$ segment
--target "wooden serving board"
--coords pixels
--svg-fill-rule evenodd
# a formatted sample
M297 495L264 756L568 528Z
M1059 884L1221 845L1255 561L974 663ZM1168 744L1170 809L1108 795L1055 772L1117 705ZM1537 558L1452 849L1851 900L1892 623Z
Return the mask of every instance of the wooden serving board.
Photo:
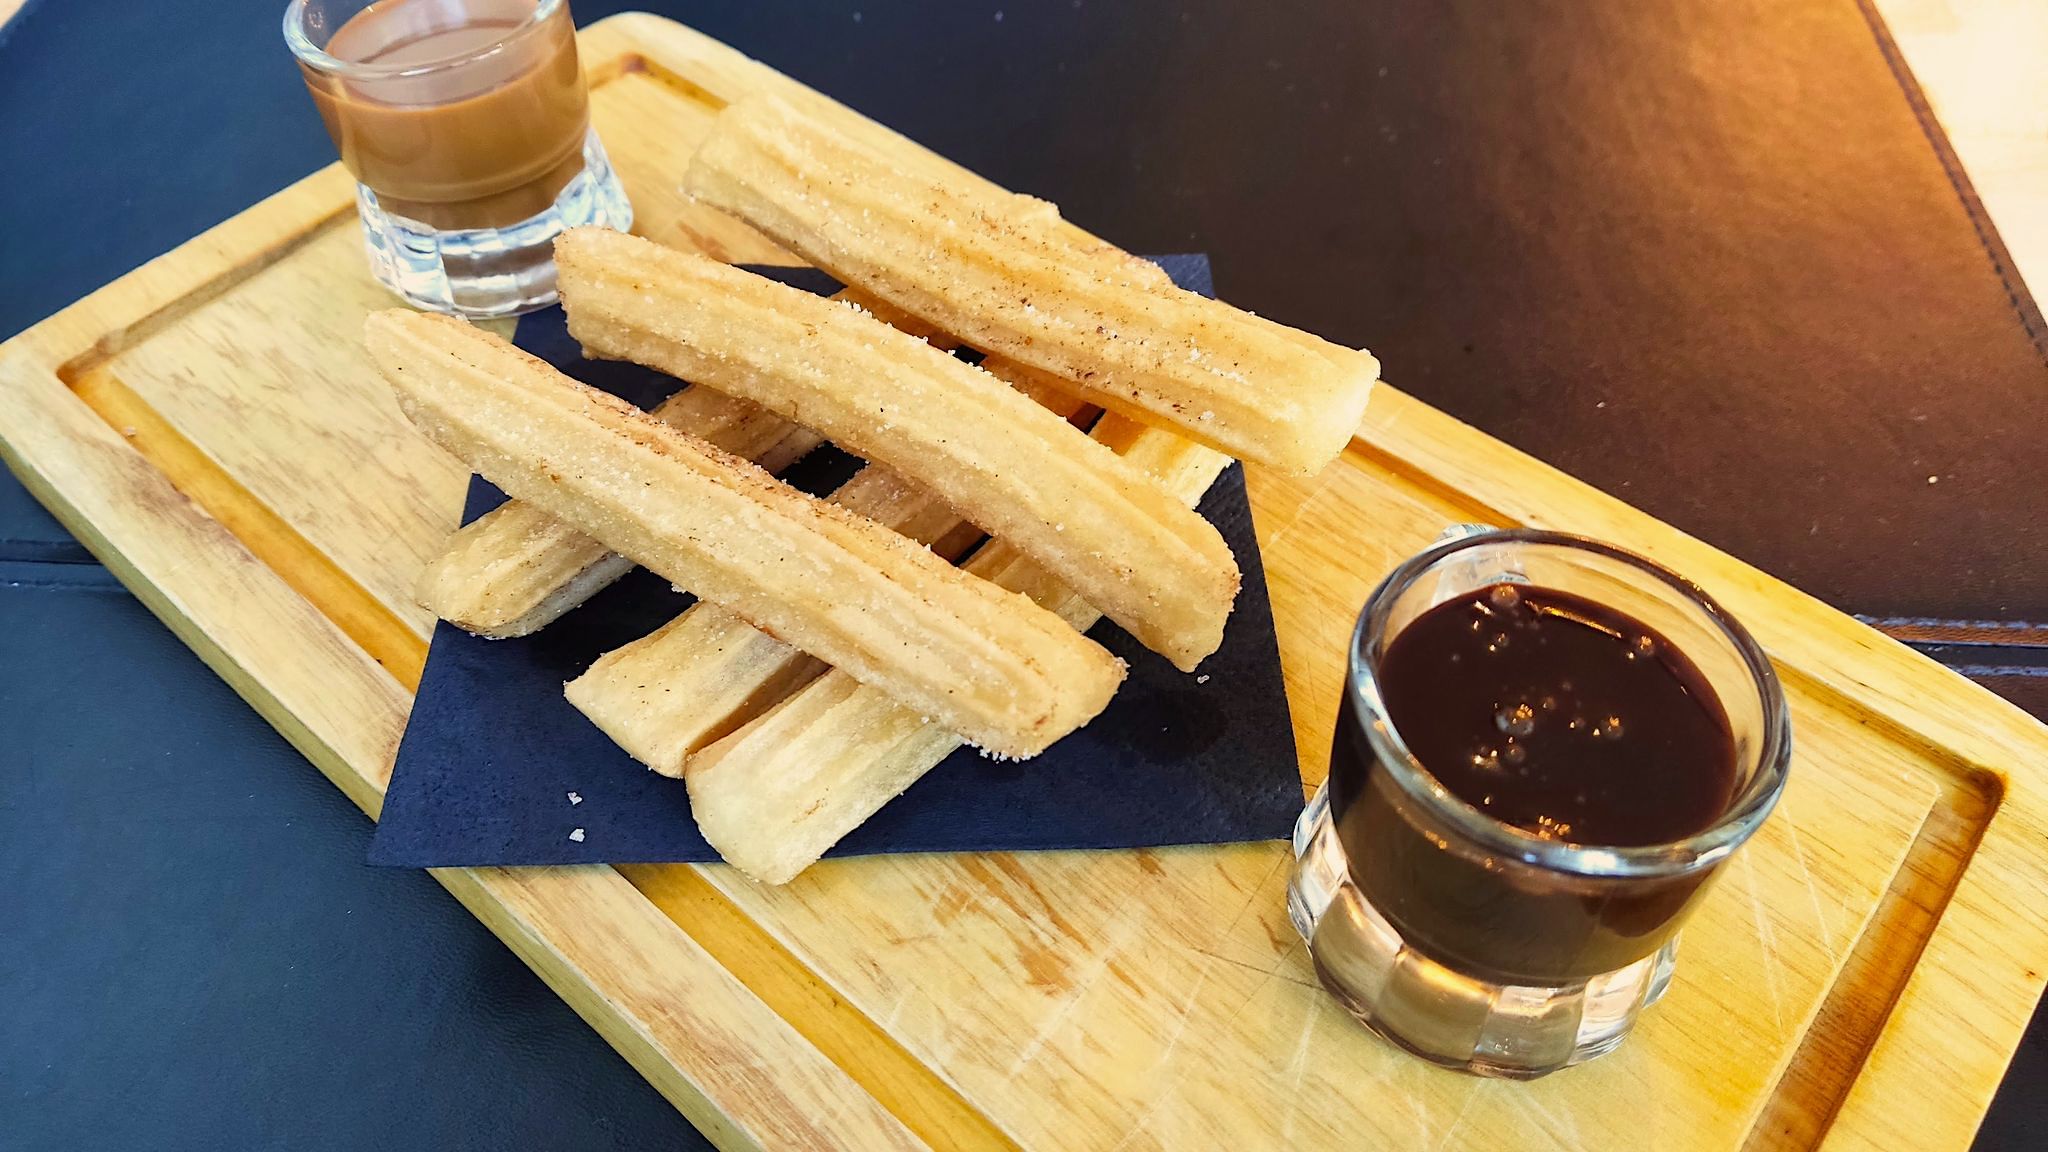
M1675 988L1616 1055L1529 1085L1477 1080L1432 1068L1376 1042L1321 993L1283 911L1288 852L1279 844L1106 853L889 857L827 862L784 889L758 888L723 866L447 870L436 875L720 1146L1093 1149L1327 1147L1674 1149L1964 1147L1989 1100L2048 972L2048 732L2005 702L1822 604L1386 387L1344 457L1311 481L1252 472L1252 489L1307 787L1323 776L1350 621L1372 583L1452 521L1555 527L1615 540L1691 575L1752 627L1776 660L1795 714L1798 756L1782 805L1687 928ZM377 815L431 628L408 589L459 513L466 475L403 420L359 346L362 315L390 302L366 273L348 175L335 165L276 195L0 345L0 435L9 465L141 599L370 815ZM583 32L597 125L632 195L643 234L740 262L789 259L746 228L684 202L674 190L692 146L727 100L795 82L679 25L636 13Z

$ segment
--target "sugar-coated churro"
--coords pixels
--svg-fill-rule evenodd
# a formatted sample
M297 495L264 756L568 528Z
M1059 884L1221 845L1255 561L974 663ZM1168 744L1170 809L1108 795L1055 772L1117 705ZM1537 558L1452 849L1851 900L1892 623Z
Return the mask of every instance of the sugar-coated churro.
M897 169L936 184L943 184L963 196L977 198L979 209L1020 227L1039 231L1052 240L1067 246L1076 259L1098 261L1104 270L1123 281L1143 287L1172 287L1172 280L1154 263L1127 253L1062 219L1057 205L1038 197L1012 192L846 106L814 92L804 90L781 93L807 115L889 156Z
M438 617L478 635L496 639L523 636L545 627L630 571L633 564L577 530L516 501L509 501L455 532L439 554L428 563L416 585L416 600ZM701 387L685 387L650 411L665 422L778 473L822 443L819 434L778 417L748 401ZM953 347L949 338L915 318L853 290L841 290L837 298L851 300L938 347Z
M572 526L516 500L505 503L458 530L423 571L416 585L416 599L438 617L473 633L491 638L523 637L553 622L630 571L634 564ZM651 411L664 422L777 473L821 444L821 436L762 410L758 405L705 388L688 386Z
M1236 564L1217 531L1141 472L996 378L848 307L697 256L615 232L577 228L556 242L559 280L571 333L593 353L637 362L749 399L933 489L966 517L1036 559L1146 645L1188 670L1216 648L1238 585Z
M731 863L759 881L784 884L963 743L960 736L833 669L754 720L686 759L684 768L694 816L708 841ZM1111 414L1097 426L1096 437L1154 475L1192 505L1230 461L1165 430L1145 427ZM1097 615L1087 603L1000 539L977 551L965 567L1006 588L1024 592L1081 631L1091 626Z
M989 195L924 166L903 166L843 125L766 94L737 101L723 112L685 174L685 191L740 218L837 277L980 348L1065 377L1102 406L1180 428L1189 436L1238 456L1297 473L1313 472L1341 452L1360 420L1379 366L1372 357L1168 285L1130 269L1134 258L1105 244L1091 251L1050 230L989 209Z
M661 774L679 778L686 757L783 698L825 670L826 664L716 606L700 601L655 632L600 657L584 674L565 685L567 699L633 757ZM876 466L866 467L831 496L832 502L894 530L951 561L973 542L961 537L959 515L926 490Z
M1102 710L1123 676L1120 662L1029 599L968 575L887 528L781 485L757 467L683 434L613 397L581 385L497 338L449 318L392 310L374 314L365 326L369 348L408 417L429 436L513 496L574 524L620 553L926 715L939 718L985 749L1008 756L1032 756Z
M687 757L767 709L825 670L823 664L712 605L697 603L660 630L602 656L583 675L564 686L567 699L633 757L660 774L680 778ZM958 559L983 535L927 489L878 466L868 466L831 495L831 500L930 548L948 560ZM1034 380L1020 385L1050 411L1071 418L1085 408L1076 400Z

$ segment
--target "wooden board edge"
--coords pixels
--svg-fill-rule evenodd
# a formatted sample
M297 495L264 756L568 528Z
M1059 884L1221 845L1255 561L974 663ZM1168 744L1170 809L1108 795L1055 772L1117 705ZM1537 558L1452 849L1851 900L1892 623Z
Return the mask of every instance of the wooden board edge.
M607 51L619 46L635 59L635 65L655 72L664 82L716 108L754 93L773 92L805 106L812 114L842 118L842 130L882 134L890 147L902 149L923 169L940 173L998 195L1009 195L1011 190L893 130L852 110L835 99L680 22L646 12L621 13L593 23L583 33ZM1063 216L1056 222L1056 229L1083 246L1104 243Z
M689 87L700 91L722 104L765 89L808 88L726 44L674 20L643 10L620 12L593 22L579 30L579 48L601 64L613 55L642 55Z
M34 496L132 593L359 805L373 816L381 804L382 782L405 710L406 691L312 604L296 594L228 530L205 514L47 368L29 359L25 348L0 345L0 456ZM295 650L311 654L327 667L319 682L265 683L255 666L265 635L291 635ZM198 623L208 613L214 617L211 629ZM376 723L379 716L399 718L397 723Z
M405 689L242 543L183 494L66 385L47 356L50 333L32 331L0 348L0 456L40 501L201 659L367 814L376 815L409 702ZM926 1148L839 1067L830 1062L612 869L544 870L546 879L503 870L451 871L440 879L685 1113L729 1147L828 1146ZM203 247L186 246L65 310L69 318L145 314L164 281L205 282L189 264L244 245L223 241ZM318 674L278 676L266 672L262 649L279 636L291 637L296 667L313 666ZM607 950L629 963L606 965Z
M437 878L720 1149L842 1148L929 1149L842 1069L829 1061L613 868L603 866L434 870Z
M1986 924L2006 922L2016 909L2023 909L2025 905L2012 903L2010 898L2024 881L2038 885L2038 877L2029 878L2026 874L2037 870L2025 849L2025 836L2039 837L2041 826L2038 782L2031 779L2034 773L2015 773L2007 756L2015 749L2011 743L1996 741L1990 743L1952 740L1945 738L1956 734L1942 732L1939 725L1931 726L1920 724L1907 729L1917 741L1942 751L1963 754L1969 750L1957 747L1958 743L1975 743L1984 756L1964 755L1972 771L1981 774L1980 779L1995 779L2003 793L2004 805L1996 816L1976 857L1965 870L1962 881L1955 895L1955 905L1941 918L1928 945L1921 965L1916 968L1893 1019L1882 1034L1867 1075L1868 1083L1877 1083L1881 1077L1894 1081L1897 1092L1877 1094L1895 1096L1889 1105L1891 1120L1879 1114L1875 1120L1865 1119L1870 1113L1869 1097L1876 1090L1867 1088L1863 1078L1859 1078L1836 1126L1830 1130L1829 1140L1845 1139L1862 1130L1893 1136L1903 1130L1898 1125L1899 1113L1910 1106L1916 1113L1925 1105L1908 1105L1920 1096L1915 1090L1921 1082L1913 1073L1917 1068L1923 1077L1927 1069L1946 1066L1930 1064L1932 1049L1920 1045L1920 1054L1892 1062L1888 1054L1916 1047L1910 1034L1914 1021L1931 1019L1931 1027L1939 1028L1942 1013L1956 1011L1959 1004L1976 1004L1975 997L1985 994L1983 986L1969 982L1977 969L1970 967L1971 943L1968 936ZM247 699L319 766L348 792L348 781L329 768L329 763L342 766L350 773L356 773L356 767L345 763L329 749L325 749L329 762L325 764L309 745L316 742L309 729L298 723L298 717L280 707L274 698L269 701L271 708L267 707L234 679L229 667L215 661L225 655L219 650L210 655L201 643L211 641L198 631L192 619L181 614L175 603L152 601L140 588L146 581L140 574L140 568L127 564L125 555L117 558L101 553L127 585L144 598L154 612L169 624ZM214 237L214 233L229 231L229 226L262 212L274 201L301 187L296 185L277 196L262 202L232 220L145 266L116 284L121 284L146 272L145 291L139 291L127 304L134 306L93 314L112 318L116 312L132 312L134 317L113 326L124 331L134 324L147 322L161 307L174 306L190 292L180 292L170 277L187 269L187 262L176 259L190 247L210 238L226 240L240 238ZM718 51L705 54L738 79L750 79L749 72L764 72L781 83L795 83L725 46L668 21L641 13L633 13L598 22L585 31L587 36L613 25L621 37L631 32L636 39L646 34L643 27L664 31L663 39L673 48L677 44L687 44L693 52L702 51L708 46ZM2009 1013L2002 1013L1993 1033L1984 1035L1970 1050L1980 1056L1990 1048L2003 1047L1981 1097L1988 1102L1990 1091L1996 1087L1997 1071L2002 1069L2018 1030L2007 1031ZM1862 702L1875 686L1855 676L1833 677L1845 667L1832 662L1820 665L1817 675L1847 699ZM2023 962L2024 976L2018 978L2032 989L2025 1003L2029 1006L2040 991L2039 964L2025 963L2026 957L2016 957ZM2044 938L2037 920L2028 924L2027 956L2039 957ZM1929 965L1945 958L1951 966L1945 986L1930 986ZM1964 687L1980 694L1983 700L1963 700L1972 711L1986 702L1995 702L2000 707L2009 707L1993 695L1963 681ZM252 246L248 260L261 261L258 267L289 251L287 247L266 258L261 244ZM71 348L65 358L96 351L108 355L119 347L95 344L89 349ZM302 181L302 185L325 179L332 179L339 168L331 168ZM32 485L39 498L51 505L54 489ZM1627 510L1660 529L1676 534L1676 529L1671 529L1632 509ZM1844 616L1828 622L1870 631ZM1960 1140L1967 1140L1969 1130L1974 1130L1977 1117L1973 1114L1968 1119L1968 1130L1961 1132ZM1757 579L1782 589L1786 587L1750 569ZM12 451L7 450L8 462L19 471L24 470ZM1902 646L1898 650L1914 660L1932 664ZM1993 977L2009 984L2015 979L2012 973L2004 972ZM1924 718L1925 700L1915 700L1916 714ZM66 517L66 525L83 536L77 521ZM305 223L306 230L318 227L322 218L317 217ZM1669 560L1675 567L1691 572L1684 560ZM1705 544L1680 536L1691 545L1712 552ZM81 308L101 295L96 293L72 308ZM1851 645L1861 656L1862 638L1857 637ZM1723 591L1722 596L1734 607L1738 602L1734 596ZM207 282L202 280L190 291L205 292ZM0 370L0 392L6 388L6 373ZM2023 1008L2016 1010L2023 1028L2026 1014ZM1944 1130L1943 1140L1955 1137L1954 1130ZM589 987L571 978L571 987ZM1591 489L1584 490L1606 500L1612 500ZM605 1032L605 1025L593 1018L592 1023ZM478 888L492 899L497 899L487 888ZM493 923L493 929L503 937L506 933ZM688 34L680 38L668 34L677 31ZM603 1013L608 1007L599 1003L595 1009ZM1969 1099L1958 1097L1958 1103L1967 1106ZM1749 618L1748 613L1738 607L1737 614ZM1972 1068L1979 1068L1982 1061L1972 1061ZM1483 441L1497 450L1499 446L1488 440ZM2007 870L2015 870L2021 874L2006 875ZM1539 469L1548 467L1531 460ZM1968 1095L1973 1089L1957 1089ZM1840 616L1829 609L1828 617ZM91 325L81 324L69 328L83 328ZM1975 1080L1984 1080L1980 1070ZM1903 675L1906 669L1892 669ZM1484 436L1472 430L1473 437ZM1980 1102L1974 1111L1982 1112ZM1977 731L1972 727L1964 735ZM579 1013L585 1008L577 1003ZM362 798L358 802L369 808ZM159 272L166 278L157 279Z
M2039 972L2048 968L2048 916L2028 917L2027 963L2000 973L1996 988L1953 982L1931 994L1927 966L1967 947L1991 922L1978 906L2021 908L2031 881L2011 873L2009 842L2048 827L2048 730L2007 701L1826 604L1626 504L1385 385L1360 438L1399 428L1402 443L1455 437L1471 448L1466 469L1424 469L1441 485L1525 522L1615 538L1659 540L1653 557L1699 581L1761 634L1789 634L1792 622L1818 633L1826 659L1809 650L1773 652L1774 658L1797 667L1834 699L1891 727L1910 744L1954 767L1960 786L1991 794L1999 806L1976 853L1965 861L1957 889L1941 914L1895 1010L1878 1031L1878 1052L1917 1048L1924 1021L1938 1028L1942 1009L1907 1011L1906 1004L1941 1003L1947 1011L1961 1008L1959 1001L1987 994L2007 1005L2005 1026L1980 1035L1975 1064L1993 1066L1990 1076L1952 1101L1951 1114L1966 1123L1957 1147L1973 1132L2042 988ZM615 25L650 60L724 102L766 88L816 95L800 83L697 31L658 16L635 11L592 26ZM1608 530L1568 523L1543 507L1554 502L1496 478L1525 470L1498 468L1502 451L1575 501L1598 508ZM1830 1133L1860 1127L1861 1110L1845 1105ZM1869 1096L1861 1074L1849 1086L1851 1104ZM1936 702L1924 695L1930 682L1940 690ZM1864 1068L1889 1078L1875 1061Z
M883 1106L932 1147L953 1150L1015 1150L1021 1145L990 1115L973 1104L943 1069L920 1060L906 1045L804 961L771 923L751 917L734 895L755 883L724 865L662 865L620 865L616 869L653 904L824 1054L850 1075Z
M2042 858L2048 835L2030 814L2002 808L1994 813L1974 856L1958 884L1820 1146L1825 1149L1968 1148L1997 1091L2048 982L2048 924L2026 912L2048 888L2048 861Z
M1382 387L1358 436L1376 457L1395 457L1431 482L1506 521L1626 541L1701 585L1757 634L1777 664L1950 770L1952 785L1983 795L1993 810L1925 944L1822 1139L1846 1147L1895 1147L1900 1131L1925 1130L1925 1147L1967 1147L2041 995L2048 966L2048 915L2035 898L2048 882L2039 849L2048 842L2048 729L2005 699L1817 599L1647 514L1396 390ZM1958 1033L1950 1020L1979 1020L1980 1026Z
M115 354L291 253L353 209L352 181L338 161L261 200L48 317L1 345L34 348L34 356L59 375L74 375Z
M1387 385L1379 387L1357 437L1375 456L1395 455L1439 488L1484 505L1515 523L1650 544L1636 549L1702 586L1764 641L1774 661L1795 667L1839 699L1850 702L1920 748L1968 766L1980 785L2003 788L2016 781L2029 793L2048 791L2048 728L2005 699L1803 591ZM1800 648L1771 640L1804 632Z

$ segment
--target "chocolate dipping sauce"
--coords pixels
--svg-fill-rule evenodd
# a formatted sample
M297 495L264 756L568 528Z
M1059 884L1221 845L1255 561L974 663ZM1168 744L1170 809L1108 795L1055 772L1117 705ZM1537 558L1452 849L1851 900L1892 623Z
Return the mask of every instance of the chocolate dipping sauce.
M1583 844L1626 846L1675 841L1705 829L1727 808L1734 786L1735 754L1727 717L1701 672L1662 635L1626 615L1565 592L1499 583L1432 607L1393 639L1381 661L1381 692L1389 718L1417 759L1453 794L1496 819L1545 838Z
M351 17L325 44L327 54L346 62L400 70L371 77L332 77L302 66L313 98L347 168L372 190L385 210L440 229L505 227L544 211L583 167L582 148L588 125L587 100L566 5L529 27L539 0L381 0ZM445 61L465 61L460 67L426 68Z
M1415 757L1445 789L1480 812L1539 838L1599 846L1652 845L1686 838L1713 825L1731 805L1737 785L1736 754L1728 717L1700 670L1663 636L1630 616L1566 592L1499 583L1449 600L1422 613L1387 644L1376 674L1387 718ZM1446 836L1385 774L1365 741L1347 692L1331 764L1330 794L1339 835L1365 897L1408 939L1445 963L1502 982L1551 982L1613 971L1655 951L1675 930L1706 873L1631 886L1628 890L1532 881L1512 868L1445 848Z

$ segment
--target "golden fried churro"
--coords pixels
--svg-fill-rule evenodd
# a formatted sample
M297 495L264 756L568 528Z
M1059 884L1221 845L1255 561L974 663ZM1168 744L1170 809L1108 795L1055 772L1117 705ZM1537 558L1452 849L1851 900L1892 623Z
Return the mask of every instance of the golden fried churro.
M756 630L715 606L699 603L656 632L606 654L564 689L570 702L633 757L664 776L681 777L685 758L789 695L826 668L821 662ZM928 490L878 466L867 466L830 497L832 502L882 524L952 561L982 540L982 534ZM1023 385L1045 407L1070 419L1086 408L1073 398L1031 381Z
M785 883L818 859L831 846L963 744L959 736L834 669L811 682L760 717L687 758L684 771L694 816L705 836L727 861L764 883ZM1096 435L1193 504L1230 461L1175 434L1110 415L1098 425ZM994 540L977 552L965 567L1004 587L1023 592L1082 631L1098 618L1088 604L1002 540Z
M1021 227L1042 231L1048 238L1068 246L1077 259L1100 261L1108 271L1134 284L1147 287L1172 287L1172 281L1160 267L1142 258L1133 256L1062 219L1057 204L1034 196L1012 192L842 104L807 89L780 93L807 116L830 124L834 130L865 142L869 148L889 156L893 166L928 182L945 185L962 196L975 197L983 211Z
M528 635L559 618L629 572L635 565L579 530L514 499L460 528L423 571L416 587L417 601L437 616L479 636L506 638ZM664 422L777 473L816 447L823 438L762 410L758 405L705 388L686 387L651 411Z
M568 232L556 242L559 281L572 335L594 354L630 360L737 395L826 435L835 443L930 487L969 519L1037 559L1150 648L1188 670L1216 648L1237 587L1238 568L1217 531L1145 475L1003 382L853 309L728 266L619 233L587 228Z
M615 398L571 380L503 341L450 318L393 310L373 314L366 325L367 344L409 418L430 437L515 497L576 525L614 550L927 715L941 718L990 752L1031 756L1102 710L1124 673L1119 661L1026 598L973 578L885 527L779 484L757 467L681 433Z
M1297 473L1314 472L1340 452L1358 425L1379 367L1374 358L1159 282L1132 269L1132 257L1106 245L1092 250L1057 233L990 210L987 195L940 176L930 166L906 166L864 134L807 113L775 96L757 96L728 106L691 161L684 190L746 222L839 278L978 347L1075 381L1086 399L1151 422L1172 424L1197 440L1238 456Z
M654 633L601 656L583 675L565 685L567 699L633 757L661 774L680 778L685 757L773 704L825 670L826 665L715 605L699 602ZM867 466L833 494L830 501L927 546L947 560L956 559L973 541L961 538L959 515L930 492L878 466Z
M416 583L416 600L439 617L478 635L494 638L522 637L547 625L625 575L634 565L578 531L516 501L510 501L457 531ZM686 387L651 410L667 423L778 473L819 445L824 438L741 399L700 387ZM842 290L836 298L850 300L936 346L953 347L951 339L923 322L853 290Z

